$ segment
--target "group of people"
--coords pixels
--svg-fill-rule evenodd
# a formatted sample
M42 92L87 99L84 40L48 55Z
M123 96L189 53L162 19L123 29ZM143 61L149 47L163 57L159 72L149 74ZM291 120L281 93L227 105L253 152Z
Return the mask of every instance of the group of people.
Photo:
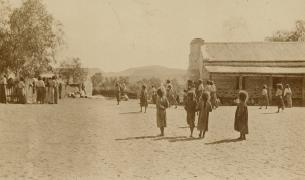
M204 138L205 134L208 130L209 113L213 111L212 110L217 108L217 101L216 88L215 84L211 81L207 81L207 85L203 85L203 80L198 80L197 86L193 81L189 80L184 98L184 107L186 111L187 115L186 121L190 128L190 137L193 137L193 131L195 127L195 123L196 115L198 116L197 129L199 132L198 138ZM240 133L239 140L245 140L248 133L248 115L247 102L248 95L246 91L240 91L238 95L241 102L237 106L236 112L235 114L234 129ZM156 92L157 96L156 103L156 111L157 127L160 128L161 133L160 136L164 136L164 129L167 125L166 121L167 119L166 114L166 110L170 105L169 97L164 92L162 85Z
M186 112L186 121L190 129L190 137L193 137L193 133L195 126L196 115L197 117L197 129L199 132L198 138L204 138L205 134L208 130L209 114L218 107L219 101L217 97L216 84L212 81L208 80L205 86L201 79L196 82L189 80L187 84L187 88L184 92L184 108ZM157 126L160 130L160 136L164 136L164 130L167 125L167 120L166 109L173 105L177 107L177 102L175 96L174 89L170 81L168 80L165 85L163 83L158 89L154 86L151 87L151 100L153 104L156 104L156 114ZM248 125L248 106L247 108L248 93L241 89L238 93L238 101L234 121L234 130L238 131L240 134L239 140L246 140L246 136L249 132ZM277 88L275 94L276 100L278 107L278 113L280 109L284 110L285 104L286 101L286 107L292 107L292 92L288 83L284 89L281 83L276 85ZM141 113L144 106L146 112L148 104L148 93L146 85L143 85L140 94L140 101ZM264 105L267 109L269 105L268 85L264 85L262 89L262 96L260 110ZM115 87L119 87L118 83Z
M159 89L161 89L162 92L165 96L166 94L167 99L169 102L168 106L174 106L176 109L179 103L177 100L177 96L178 97L175 92L172 84L170 80L167 80L165 84L162 83ZM141 113L144 106L145 110L144 112L146 113L147 108L148 104L148 97L149 97L146 85L142 85L140 93L140 106L141 110L140 111ZM152 104L156 104L157 102L157 96L158 98L157 90L154 85L152 85L151 92L151 100Z
M36 88L37 93L36 100L36 102L39 104L58 104L58 100L62 98L62 88L63 84L59 81L58 80L56 76L51 77L53 78L44 78L38 77L38 81L34 81L32 87L33 85L33 90L34 92Z
M7 75L3 75L0 80L0 103L2 103L7 104L9 101L18 103L23 104L25 104L26 100L25 91L25 87L26 87L24 78L21 77L20 79L16 80L15 80L12 78L7 79ZM7 96L10 94L10 97Z
M188 89L185 98L185 103L184 107L187 113L187 123L190 129L190 137L193 137L193 132L195 125L196 114L198 115L197 128L199 132L199 138L204 138L205 134L208 130L209 114L212 110L217 108L218 106L216 91L216 86L214 82L208 80L206 86L204 86L202 81L198 80L199 85L196 89L194 81L188 81ZM247 91L240 91L238 95L239 101L236 111L235 116L234 129L240 133L239 140L245 140L248 133L248 111L246 102L248 97Z
M289 84L286 84L284 89L282 83L278 83L277 85L276 83L276 89L275 94L276 102L278 109L277 113L279 113L281 109L283 111L285 107L287 108L291 108L292 106L292 92ZM261 110L264 105L266 109L267 109L269 105L269 100L268 89L267 85L264 85L262 91L261 104L260 108Z
M32 91L31 94L36 95L35 100L34 98L33 103L42 104L57 104L59 99L63 98L62 97L62 88L63 84L58 80L56 76L51 77L53 78L46 78L38 77L38 79L33 79L29 84L30 90ZM0 80L0 102L3 103L8 103L8 101L15 103L24 104L28 103L27 102L26 88L27 88L25 80L23 77L17 79L9 78L8 80L6 75L3 75Z

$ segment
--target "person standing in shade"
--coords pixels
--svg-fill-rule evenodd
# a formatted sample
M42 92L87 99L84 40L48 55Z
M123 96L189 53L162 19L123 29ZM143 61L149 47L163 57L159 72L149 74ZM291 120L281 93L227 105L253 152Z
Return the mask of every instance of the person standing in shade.
M277 84L277 86L276 95L275 93L277 103L278 109L277 113L281 112L280 111L281 108L283 112L284 111L284 107L283 94L283 85L281 84Z
M121 97L121 89L119 84L118 81L115 85L115 94L117 101L117 105L121 104L120 103Z
M0 101L1 103L5 103L6 105L7 101L7 77L8 76L4 75L3 76L0 80Z
M147 92L146 87L147 86L143 85L140 93L140 105L141 109L140 112L142 112L142 107L146 108L145 109L145 114L147 109L148 103L148 96Z
M187 118L186 116L187 122L188 126L189 124L190 130L190 137L193 137L193 132L195 125L195 117L196 113L197 101L195 92L195 88L190 88L186 93L185 98L184 107L187 113Z
M290 87L289 84L286 84L284 91L284 96L287 106L285 107L290 108L292 107L292 92Z
M36 83L37 101L36 99L37 103L42 104L44 104L44 94L45 86L44 82L41 77L38 77L38 81Z
M54 90L55 84L54 77L50 78L48 81L48 86L49 84L48 89L48 103L50 104L54 104L54 96L55 88Z
M18 83L17 88L18 88L17 92L18 92L19 101L18 103L22 104L26 104L26 96L25 87L26 87L25 83L24 78L21 77L19 82Z
M54 83L54 104L58 104L58 95L59 97L58 93L59 89L58 91L58 81L56 76L52 76L54 77L52 78Z
M238 103L237 108L235 114L234 129L239 132L240 132L240 137L237 139L242 140L246 140L246 134L250 133L249 132L248 127L248 110L247 105L248 93L245 91L240 91L238 95L239 97L240 102Z
M62 76L59 76L58 85L58 89L59 99L62 99L62 93L63 83L61 77Z
M160 128L161 133L160 136L164 136L164 129L167 125L167 121L166 110L169 106L169 103L166 97L161 89L158 89L157 92L158 97L157 98L156 107L156 111L157 127Z
M261 105L259 109L262 109L263 106L265 106L266 110L269 105L269 101L268 94L267 85L264 85L262 91L262 92L261 96L262 94L261 99Z
M212 110L212 107L209 100L210 96L209 98L210 94L206 91L202 93L202 97L201 97L199 102L197 106L197 109L199 112L197 127L197 130L200 131L199 136L199 138L204 138L205 134L208 130L208 126L209 114Z

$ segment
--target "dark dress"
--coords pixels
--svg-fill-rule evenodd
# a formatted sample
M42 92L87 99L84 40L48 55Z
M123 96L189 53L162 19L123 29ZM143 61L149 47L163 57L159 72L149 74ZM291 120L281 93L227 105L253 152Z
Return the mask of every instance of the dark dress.
M280 108L284 109L284 103L282 90L278 89L276 92L276 97L277 105L280 110Z
M246 104L244 103L239 103L237 106L236 112L235 115L234 129L239 132L243 134L248 134L248 109Z
M147 107L148 106L148 102L147 98L148 100L148 95L146 90L141 90L140 97L140 106L143 107Z
M158 95L157 100L156 107L157 127L159 128L163 128L167 126L167 125L166 108L170 107L169 106L169 103L166 97L165 96L160 98Z
M115 95L118 102L120 102L121 96L121 91L120 86L116 86L115 89Z
M209 101L206 102L200 101L198 105L197 106L197 110L199 110L199 115L198 119L197 128L199 131L208 131L208 126L209 112L213 111L212 110L212 107Z
M195 126L195 118L197 102L196 99L196 95L194 91L193 90L189 90L185 98L185 105L184 107L187 113L187 124L192 128L196 127Z

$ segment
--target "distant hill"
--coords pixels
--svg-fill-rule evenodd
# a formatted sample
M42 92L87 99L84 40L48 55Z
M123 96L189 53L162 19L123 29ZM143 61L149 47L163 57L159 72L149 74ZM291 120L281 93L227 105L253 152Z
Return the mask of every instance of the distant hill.
M185 80L186 74L186 70L182 69L171 68L155 65L157 66L146 66L131 68L125 70L120 72L115 72L105 73L105 75L109 77L110 76L114 77L123 76L128 76L132 82L133 81L139 80L145 78L153 78L151 77L159 78L163 80L167 79L171 79L175 78L180 81L181 81Z

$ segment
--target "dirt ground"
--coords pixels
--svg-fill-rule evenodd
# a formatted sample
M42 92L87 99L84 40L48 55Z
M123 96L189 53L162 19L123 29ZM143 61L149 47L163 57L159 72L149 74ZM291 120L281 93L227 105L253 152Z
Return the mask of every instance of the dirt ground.
M122 102L120 106L115 105L115 100L95 99L65 99L57 105L8 105L0 104L0 179L61 179L76 180L87 179L120 179L124 180L151 179L240 179L289 179L298 180L305 179L305 108L298 108L286 109L283 113L275 114L276 108L271 106L268 110L260 110L256 107L249 107L249 134L246 141L235 141L239 134L233 130L235 107L221 107L211 113L209 127L205 139L189 138L189 130L186 124L185 113L182 107L176 109L172 108L168 110L168 126L165 131L165 137L155 137L160 133L156 126L155 113L155 107L150 105L147 114L139 113L139 101ZM199 132L195 131L196 138Z

